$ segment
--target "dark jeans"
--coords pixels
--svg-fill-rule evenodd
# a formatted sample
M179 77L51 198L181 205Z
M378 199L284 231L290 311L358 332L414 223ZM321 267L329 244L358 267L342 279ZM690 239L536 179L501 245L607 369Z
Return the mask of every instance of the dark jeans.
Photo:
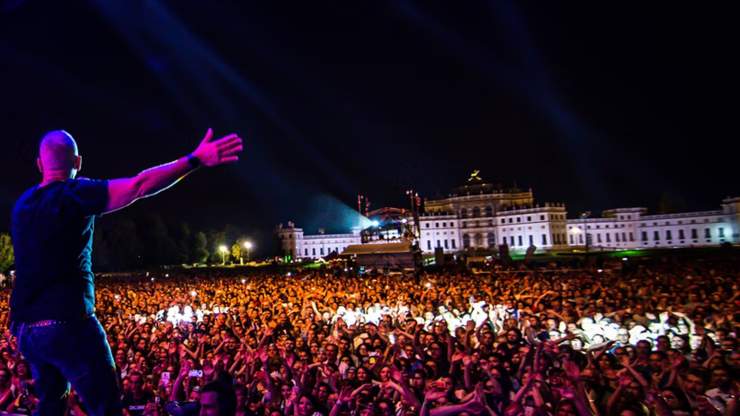
M88 415L121 415L120 390L114 362L103 328L95 316L81 321L60 323L41 327L29 327L21 323L14 326L20 350L30 365L35 384L34 389L40 400L39 406L35 413L39 415L64 415L70 383L81 398Z

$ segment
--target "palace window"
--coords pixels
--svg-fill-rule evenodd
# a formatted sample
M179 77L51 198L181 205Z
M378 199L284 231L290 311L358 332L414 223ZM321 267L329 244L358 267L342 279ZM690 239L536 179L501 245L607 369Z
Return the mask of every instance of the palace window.
M474 239L476 247L482 247L482 235L478 233L477 232L474 236Z
M523 236L519 235L517 241L518 239L518 244L519 246L523 246L522 237Z
M547 235L545 234L543 234L541 235L542 239L542 246L547 245Z
M493 216L493 208L491 206L487 206L486 208L485 206L485 214L488 218L489 217Z
M718 231L719 238L723 238L725 237L724 232L724 228L719 226Z
M680 229L678 230L679 234L679 239L683 240L684 238L685 240L685 234L683 229Z
M654 237L652 238L656 241L659 241L660 239L659 231L655 230L654 233Z
M480 208L478 207L474 207L473 210L473 217L478 218L476 217L480 217Z
M512 246L513 248L514 244L514 236L510 236L510 246Z
M496 245L495 234L493 233L488 233L487 235L487 239L488 247L493 247Z
M463 237L463 247L465 248L469 248L470 246L470 238L469 234L464 234Z
M456 240L454 239L451 240L451 245L452 249L456 249Z
M427 249L430 250L431 250L432 246L431 248L431 240L427 240Z
M666 230L666 239L670 241L671 239L672 241L672 231L670 230Z
M710 237L711 239L711 232L710 228L705 228L705 238L709 239Z
M691 230L691 237L692 239L696 239L698 238L698 234L697 229L693 228Z

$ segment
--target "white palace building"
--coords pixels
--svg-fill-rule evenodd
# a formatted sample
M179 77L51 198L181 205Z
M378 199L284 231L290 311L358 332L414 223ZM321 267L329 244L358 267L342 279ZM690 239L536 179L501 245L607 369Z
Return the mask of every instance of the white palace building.
M532 245L539 251L565 251L573 249L611 250L718 246L724 243L740 244L740 197L722 200L721 209L715 210L649 216L645 207L609 209L603 212L600 218L585 217L568 218L565 203L536 204L531 190L509 189L483 182L475 171L466 183L444 199L428 200L424 203L424 213L419 215L418 245L424 254L432 254L438 246L446 253L454 253L469 249L496 249L505 244L511 253L524 252ZM296 259L325 257L333 252L340 253L349 245L361 244L363 240L359 228L345 234L323 234L305 235L302 229L289 222L287 227L281 225L276 229L284 252ZM404 223L413 224L414 219L409 211L397 210L405 213Z

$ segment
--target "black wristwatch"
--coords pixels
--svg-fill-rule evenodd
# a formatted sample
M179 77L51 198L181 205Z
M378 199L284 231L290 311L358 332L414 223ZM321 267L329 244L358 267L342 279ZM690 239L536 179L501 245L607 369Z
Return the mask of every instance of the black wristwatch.
M187 156L187 160L191 168L195 169L199 168L202 164L201 160L198 157L191 153Z

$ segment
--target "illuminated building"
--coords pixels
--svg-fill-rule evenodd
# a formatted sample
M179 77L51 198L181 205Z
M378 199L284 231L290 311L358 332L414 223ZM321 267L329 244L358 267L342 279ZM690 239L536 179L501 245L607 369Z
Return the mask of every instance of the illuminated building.
M288 222L286 227L281 224L277 227L276 232L280 241L283 254L290 255L293 259L306 258L318 258L327 256L333 253L341 253L347 246L361 243L360 229L354 229L351 233L337 234L325 234L322 232L312 235L304 235L302 228L297 228L293 222Z
M740 198L726 198L722 203L720 210L665 214L646 215L647 208L623 208L604 211L601 218L568 219L568 243L572 246L615 249L658 248L716 246L725 243L740 244L740 231L737 226L740 222Z
M563 251L575 249L600 250L718 246L724 243L740 244L740 198L723 199L720 210L648 215L646 208L622 208L605 210L599 218L582 215L577 218L568 218L565 203L535 203L532 190L523 191L514 187L505 187L484 182L476 170L463 186L457 188L445 198L424 201L424 210L419 216L419 229L414 228L414 218L408 210L393 208L383 208L367 215L376 221L374 225L360 232L359 228L347 234L330 234L303 235L303 230L290 224L277 230L284 252L296 258L314 258L323 257L335 251L340 254L347 245L398 241L404 238L415 239L423 253L430 254L439 248L445 253L455 253L466 250L496 251L504 245L511 252L525 252L531 245L538 251Z
M524 191L484 182L476 170L463 186L456 188L447 198L426 201L424 205L425 214L420 217L421 228L420 247L423 252L432 252L439 246L446 252L454 252L466 249L497 249L499 245L506 245L512 251L524 251L532 245L541 250L561 249L567 247L566 230L566 212L564 204L551 203L535 204L532 190Z

